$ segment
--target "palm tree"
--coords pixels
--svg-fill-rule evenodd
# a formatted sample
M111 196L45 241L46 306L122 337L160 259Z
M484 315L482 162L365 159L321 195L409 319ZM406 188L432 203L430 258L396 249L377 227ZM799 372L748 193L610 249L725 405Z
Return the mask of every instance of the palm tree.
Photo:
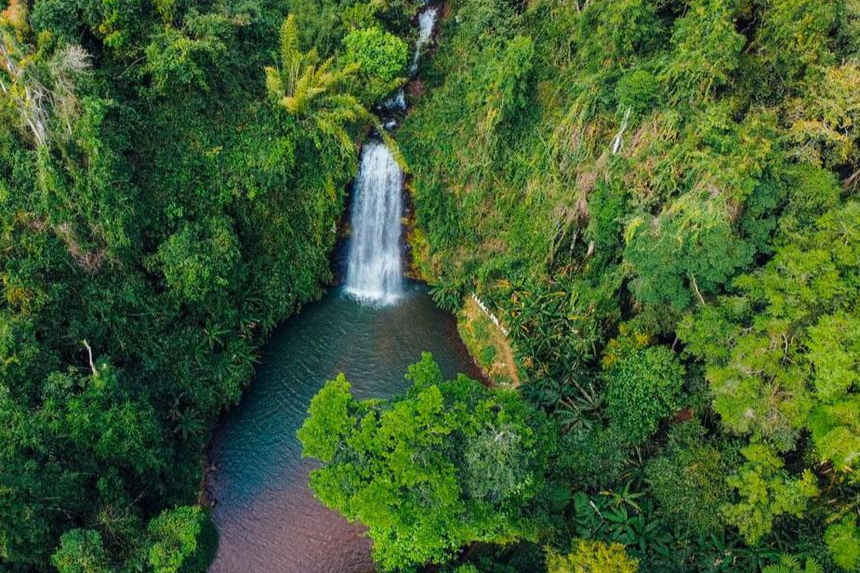
M294 15L289 15L282 24L280 34L280 68L270 67L265 68L267 90L270 97L291 115L302 121L309 121L323 134L337 139L346 147L352 145L345 126L356 121L367 120L376 123L376 118L364 108L356 97L342 90L343 82L357 71L356 65L340 69L335 68L333 57L322 62L315 49L303 54L298 46L298 29Z

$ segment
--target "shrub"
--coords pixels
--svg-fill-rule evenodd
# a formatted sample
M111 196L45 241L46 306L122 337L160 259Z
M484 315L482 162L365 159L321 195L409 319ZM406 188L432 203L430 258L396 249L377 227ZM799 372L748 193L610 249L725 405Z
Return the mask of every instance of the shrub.
M633 445L641 444L656 432L660 420L674 411L680 406L679 397L683 382L684 370L673 351L660 345L632 352L608 368L606 375L608 380L607 395L607 412L611 426L617 429L626 441Z
M724 478L730 467L720 450L705 441L705 430L696 420L674 426L670 431L668 443L660 456L650 461L646 467L646 477L663 514L677 526L698 534L717 533L722 529L723 521L718 508L729 500L730 492Z
M105 554L101 536L97 531L77 529L73 529L62 535L59 548L53 555L51 561L59 573L106 573L110 571Z
M547 556L547 563L548 573L636 573L638 569L638 560L629 557L626 553L623 545L616 543L607 543L599 541L580 539L575 542L575 548L573 552L565 555L560 555L550 552Z
M180 231L170 236L159 248L157 257L168 285L186 299L195 302L200 302L212 293L228 287L234 266L240 255L238 240L232 229L232 222L227 217L210 220L202 223L185 224Z
M351 31L343 40L345 48L344 58L347 63L357 66L359 71L358 95L366 103L374 103L403 83L401 76L405 70L408 59L408 46L402 39L376 27Z
M627 74L620 79L616 88L616 96L620 110L630 109L635 116L640 116L646 114L656 105L660 86L658 80L652 73L640 69Z
M201 509L195 506L185 506L163 512L150 522L148 529L151 541L148 551L148 561L154 573L176 573L182 569L185 564L192 562L198 550L199 538L206 518Z
M533 39L527 36L516 36L504 44L495 45L485 50L483 56L486 60L486 65L481 71L476 85L466 96L469 107L477 111L476 126L479 134L489 141L494 142L500 128L517 123L521 119L520 114L525 110L532 92L532 83L535 60L535 48Z
M570 472L572 481L584 487L591 488L602 488L610 486L620 479L627 457L625 448L621 438L618 434L610 429L585 430L567 435L564 439L564 448L565 454L561 462L565 469Z
M769 446L761 444L753 444L741 450L746 460L742 467L727 479L728 485L736 489L740 498L738 503L724 505L722 511L728 522L737 526L747 543L753 546L772 530L774 520L784 515L792 515L799 517L805 510L809 499L817 495L818 491L815 479L811 471L807 470L799 477L793 477L783 469L784 462Z
M860 529L857 524L857 519L852 516L847 516L840 521L827 528L824 538L834 561L839 567L846 571L860 571Z

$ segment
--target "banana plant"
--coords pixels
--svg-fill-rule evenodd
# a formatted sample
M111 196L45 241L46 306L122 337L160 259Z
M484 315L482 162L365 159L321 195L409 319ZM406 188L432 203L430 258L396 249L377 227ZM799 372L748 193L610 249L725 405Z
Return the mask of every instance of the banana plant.
M779 552L763 545L752 548L747 547L738 536L724 531L718 535L712 534L701 540L699 554L704 555L710 555L710 558L703 559L704 569L707 573L758 573L762 565L770 562L779 557Z

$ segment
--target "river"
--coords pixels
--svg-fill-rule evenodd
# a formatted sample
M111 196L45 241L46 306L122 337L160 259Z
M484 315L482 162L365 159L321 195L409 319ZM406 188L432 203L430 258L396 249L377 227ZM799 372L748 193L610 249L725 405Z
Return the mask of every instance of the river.
M422 351L431 351L445 375L452 379L458 372L479 376L457 333L454 318L434 305L426 286L403 279L403 242L401 230L403 175L386 146L376 139L365 143L354 189L345 287L332 289L320 302L310 305L273 335L254 380L237 408L230 412L216 434L211 455L215 468L208 482L208 493L215 502L213 518L219 533L219 548L209 573L362 573L373 569L369 542L359 525L350 524L316 500L308 488L308 476L315 464L301 457L301 448L295 434L303 421L312 398L328 379L344 372L358 398L386 398L406 389L406 367L420 359ZM428 5L418 19L420 33L413 60L413 71L432 31L438 9Z

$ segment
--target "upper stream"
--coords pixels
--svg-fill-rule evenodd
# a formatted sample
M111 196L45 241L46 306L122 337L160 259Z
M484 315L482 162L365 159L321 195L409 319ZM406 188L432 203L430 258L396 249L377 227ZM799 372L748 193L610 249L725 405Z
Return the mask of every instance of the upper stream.
M422 350L432 352L446 377L453 378L458 371L477 377L478 373L460 340L453 317L434 306L425 286L403 279L401 224L403 175L385 144L372 140L364 146L354 189L345 287L331 290L321 301L310 305L274 333L255 378L238 407L230 412L216 434L211 455L215 468L206 486L214 502L213 519L219 531L219 548L209 573L362 573L373 569L369 542L359 525L350 524L316 500L307 485L314 462L301 458L301 447L295 433L304 421L311 399L326 381L344 372L358 398L386 398L406 389L406 367L420 359ZM429 8L419 19L421 31L415 61L429 39L437 8Z

